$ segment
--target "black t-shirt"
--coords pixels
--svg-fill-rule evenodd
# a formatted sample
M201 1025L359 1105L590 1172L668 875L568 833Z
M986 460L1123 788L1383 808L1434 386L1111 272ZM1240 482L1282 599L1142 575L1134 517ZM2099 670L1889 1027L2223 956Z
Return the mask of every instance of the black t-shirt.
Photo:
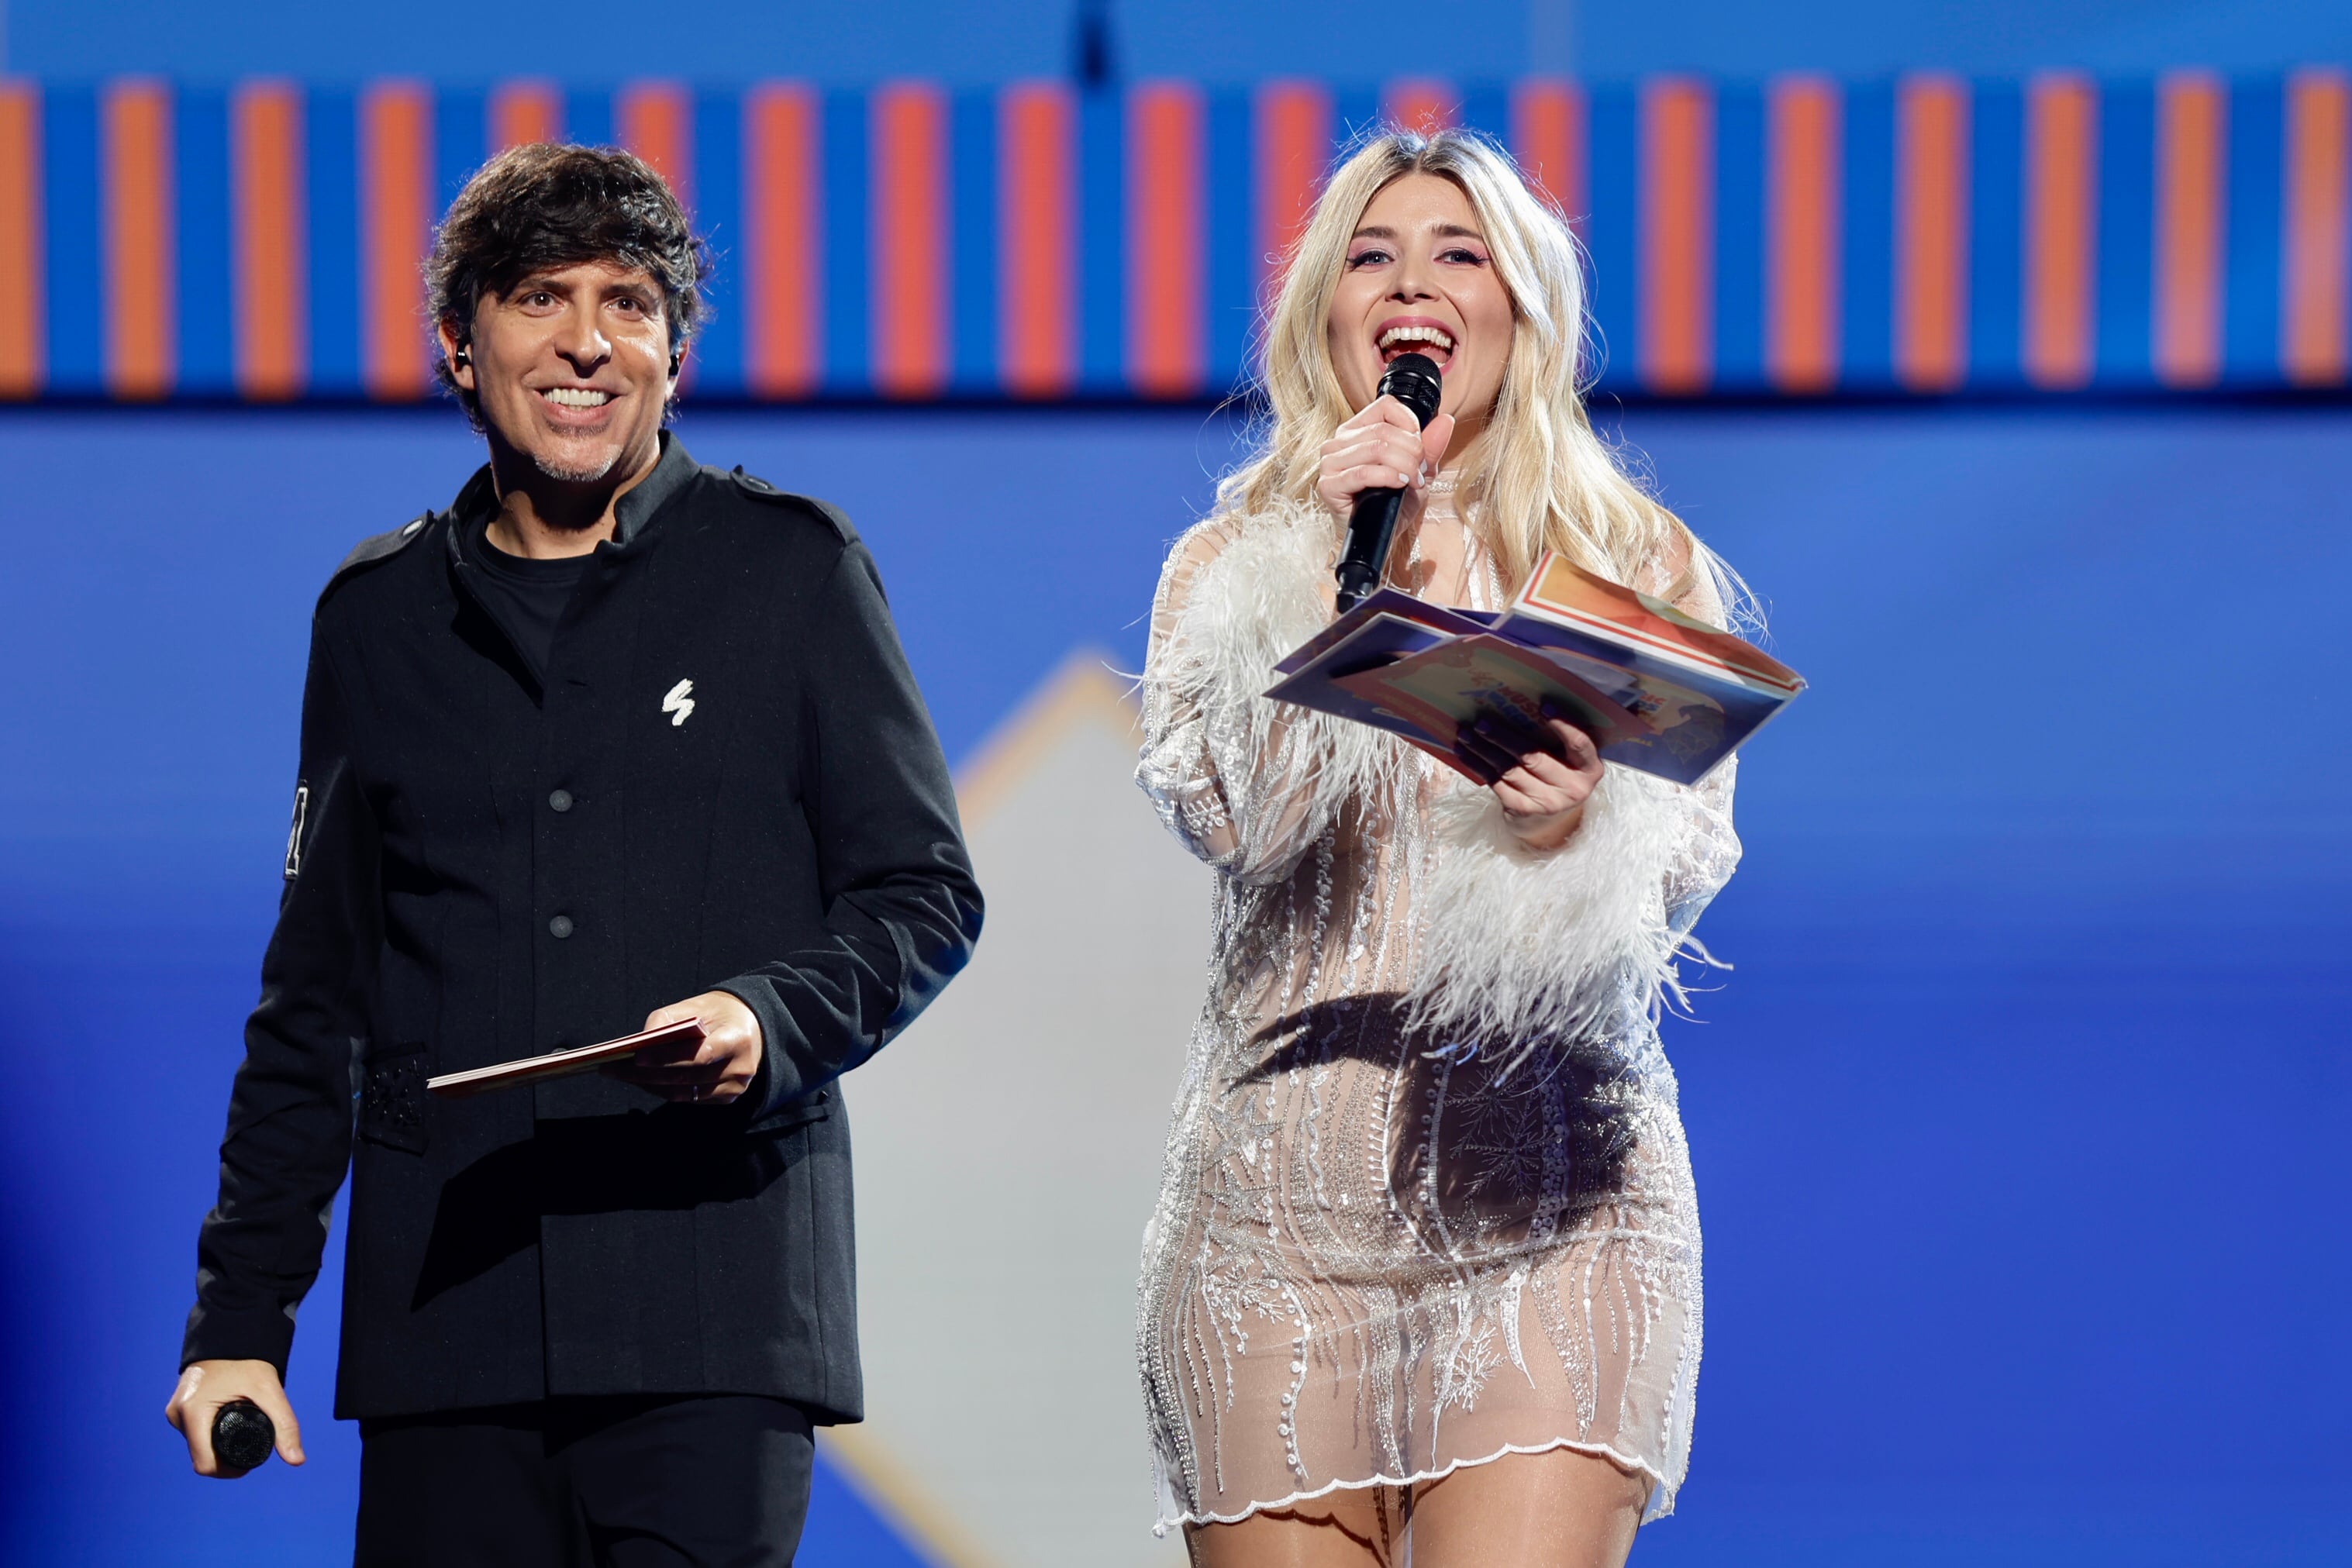
M488 541L486 522L475 525L472 552L484 569L475 579L476 589L489 601L494 615L515 640L535 674L544 679L555 629L592 558L587 555L558 559L522 558L508 554Z

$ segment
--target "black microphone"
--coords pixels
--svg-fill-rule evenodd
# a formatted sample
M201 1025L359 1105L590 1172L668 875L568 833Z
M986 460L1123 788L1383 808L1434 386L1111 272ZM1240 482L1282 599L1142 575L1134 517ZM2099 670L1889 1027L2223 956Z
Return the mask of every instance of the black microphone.
M212 1423L211 1438L215 1461L222 1469L240 1473L248 1471L266 1462L274 1450L276 1437L273 1420L251 1400L238 1397L219 1406Z
M1378 583L1389 554L1404 491L1399 487L1360 491L1352 508L1346 546L1336 570L1338 584L1337 609L1343 613L1369 594ZM1403 353L1387 366L1379 382L1378 394L1394 397L1413 413L1419 424L1425 428L1437 413L1442 394L1442 371L1427 355Z

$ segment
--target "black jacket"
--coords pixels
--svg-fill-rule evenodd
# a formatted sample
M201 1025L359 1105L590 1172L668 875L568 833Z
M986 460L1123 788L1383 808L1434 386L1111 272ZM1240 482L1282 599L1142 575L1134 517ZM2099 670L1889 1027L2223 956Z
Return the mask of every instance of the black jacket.
M616 541L599 546L557 630L543 685L475 590L479 520L494 504L486 470L445 511L362 544L327 585L314 617L287 884L231 1102L217 1206L205 1221L184 1358L288 1359L296 1308L317 1273L333 1194L352 1166L338 1416L383 1416L582 1394L733 1392L789 1397L836 1420L859 1416L848 1131L837 1079L896 1036L968 959L982 916L944 761L893 630L871 558L838 512L745 476L697 466L670 437L656 471L621 500ZM425 1077L627 1033L655 1008L719 988L749 1004L766 1036L761 1077L734 1106L677 1106L601 1075L446 1102L424 1092Z

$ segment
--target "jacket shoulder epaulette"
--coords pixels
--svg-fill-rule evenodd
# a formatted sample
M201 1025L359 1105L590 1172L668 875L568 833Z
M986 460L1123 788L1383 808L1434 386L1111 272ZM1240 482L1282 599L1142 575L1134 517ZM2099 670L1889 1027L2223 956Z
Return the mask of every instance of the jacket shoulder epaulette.
M738 465L721 476L732 483L740 493L753 499L772 505L803 509L824 520L844 545L858 543L859 536L848 518L831 504L813 497L784 491Z
M321 599L355 572L397 554L421 536L432 517L430 512L421 515L397 528L362 539L348 554L331 575L321 592Z

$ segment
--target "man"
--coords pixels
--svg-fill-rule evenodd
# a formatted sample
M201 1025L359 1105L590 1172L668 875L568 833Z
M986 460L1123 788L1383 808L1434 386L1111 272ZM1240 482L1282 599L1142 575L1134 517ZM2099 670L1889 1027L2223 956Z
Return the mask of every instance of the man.
M248 1397L275 1421L284 1459L301 1463L299 1429L281 1387L297 1306L316 1275L333 1194L352 1166L338 1416L360 1420L363 1448L356 1561L362 1564L788 1563L801 1532L816 1425L859 1419L847 1130L836 1079L901 1031L968 958L982 917L946 769L864 547L841 514L742 475L698 466L662 425L700 306L703 253L660 178L626 152L541 144L500 154L452 205L427 267L443 378L488 441L489 461L447 508L362 544L328 583L314 618L287 884L231 1102L217 1206L205 1219L181 1379L167 1409L200 1474L219 1475L208 1431L221 1404ZM613 1071L448 1101L425 1092L425 1076L572 1047L692 1017L704 1042Z

